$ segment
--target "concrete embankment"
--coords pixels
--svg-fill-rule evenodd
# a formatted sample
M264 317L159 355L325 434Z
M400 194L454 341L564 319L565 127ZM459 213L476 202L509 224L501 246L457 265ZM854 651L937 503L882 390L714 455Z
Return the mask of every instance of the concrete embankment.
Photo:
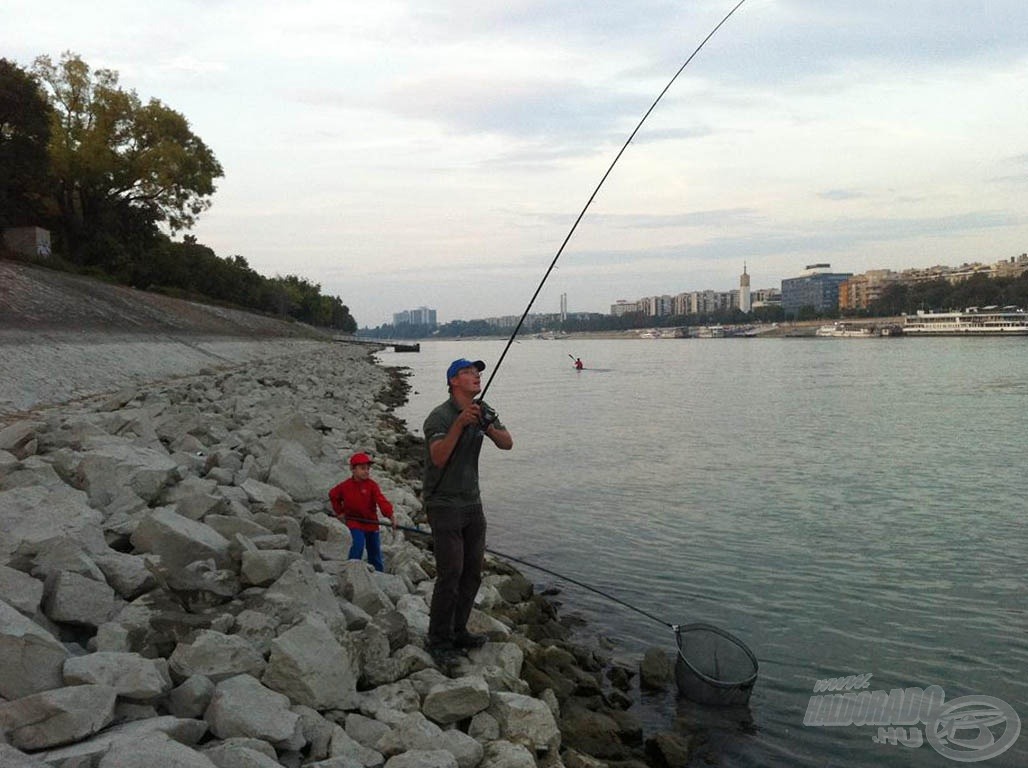
M640 669L574 644L554 608L514 569L490 558L470 626L491 642L443 664L424 651L435 562L421 536L384 534L387 573L377 573L361 561L346 561L350 532L327 512L326 491L344 476L340 461L357 449L376 454L375 477L396 506L398 522L413 527L420 515L416 444L389 411L403 387L396 374L375 365L364 347L299 340L93 338L77 346L64 334L47 357L44 340L21 338L0 346L0 354L21 363L0 379L26 377L4 395L11 411L0 425L0 740L0 764L34 766L260 766L497 768L515 766L685 765L689 740L669 732L646 738L629 710ZM63 403L55 408L41 402L51 382ZM658 664L647 683L668 683ZM13 414L18 402L32 405L31 413Z

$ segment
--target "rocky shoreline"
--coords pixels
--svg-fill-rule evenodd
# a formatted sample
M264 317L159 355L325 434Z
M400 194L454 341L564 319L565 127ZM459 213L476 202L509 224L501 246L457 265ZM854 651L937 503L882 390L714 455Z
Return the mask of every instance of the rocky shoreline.
M375 477L394 504L400 525L418 527L421 446L389 412L407 395L402 373L375 366L366 347L297 339L246 343L202 368L208 349L165 381L144 381L142 370L99 394L84 387L68 403L16 415L10 405L0 434L0 765L66 768L313 766L320 768L515 768L537 766L685 766L689 740L668 731L647 737L630 711L634 677L648 686L668 685L671 665L663 652L649 653L640 668L614 659L611 653L577 646L553 605L516 569L490 556L470 627L489 636L490 643L441 668L424 649L435 565L425 537L413 533L383 534L387 573L346 558L350 533L328 512L326 490L343 476L341 461L354 450L374 452Z

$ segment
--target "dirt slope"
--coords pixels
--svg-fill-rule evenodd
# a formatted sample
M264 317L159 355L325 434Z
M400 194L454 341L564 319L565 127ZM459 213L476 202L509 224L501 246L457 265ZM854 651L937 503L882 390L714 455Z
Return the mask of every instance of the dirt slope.
M237 338L281 338L285 337L326 338L323 334L308 326L242 311L206 305L106 283L93 279L0 259L0 333L11 339L26 332L93 332L97 334L230 337Z

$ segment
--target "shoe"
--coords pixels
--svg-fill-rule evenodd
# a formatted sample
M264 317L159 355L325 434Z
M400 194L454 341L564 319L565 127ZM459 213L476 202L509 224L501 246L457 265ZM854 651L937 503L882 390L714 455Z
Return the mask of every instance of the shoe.
M430 641L426 647L427 651L437 663L446 663L454 660L459 654L458 649L453 641L449 639Z
M488 638L485 634L478 634L465 631L456 634L452 644L458 648L469 649L478 648L482 646L487 642Z

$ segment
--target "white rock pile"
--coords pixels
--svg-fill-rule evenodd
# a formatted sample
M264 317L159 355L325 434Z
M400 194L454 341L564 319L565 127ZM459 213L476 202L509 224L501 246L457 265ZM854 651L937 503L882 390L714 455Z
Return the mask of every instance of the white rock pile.
M371 363L363 347L327 343L238 368L128 389L7 424L0 435L0 765L64 768L256 768L306 765L321 768L512 768L561 765L558 699L551 690L532 697L521 668L536 645L493 609L510 605L512 575L490 574L482 588L470 628L488 634L492 641L441 670L424 649L434 561L415 535L384 533L387 573L377 573L364 562L347 560L349 530L328 513L327 490L346 475L341 462L357 449L376 454L375 477L395 506L399 523L410 526L419 507L415 482L404 479L408 464L389 455L402 435L375 397L389 385L389 373Z

